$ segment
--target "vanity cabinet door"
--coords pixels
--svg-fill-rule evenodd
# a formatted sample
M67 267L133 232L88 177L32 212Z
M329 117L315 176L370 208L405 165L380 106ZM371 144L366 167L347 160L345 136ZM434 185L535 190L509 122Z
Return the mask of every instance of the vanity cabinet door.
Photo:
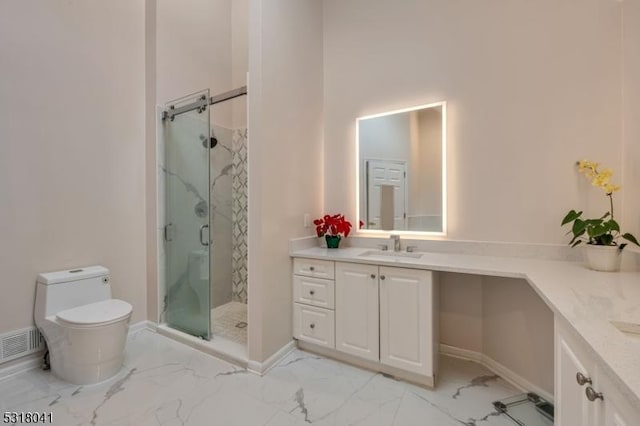
M429 271L389 267L379 267L380 299L380 361L384 364L423 375L434 376L434 342L435 338L433 329L434 319L434 295L433 272Z
M596 420L601 410L601 401L590 402L587 398L585 392L590 383L578 384L577 373L582 374L587 380L592 380L595 367L593 363L580 349L567 333L556 322L555 345L555 394L556 404L555 421L557 426L601 426L601 422Z
M379 361L379 350L378 267L374 265L347 263L336 263L335 274L335 293L336 349L342 352L375 361Z
M598 368L597 375L597 379L595 388L597 392L601 392L603 397L602 405L603 411L603 420L596 424L606 426L625 426L640 425L640 407L635 406L623 396L611 381L609 377Z

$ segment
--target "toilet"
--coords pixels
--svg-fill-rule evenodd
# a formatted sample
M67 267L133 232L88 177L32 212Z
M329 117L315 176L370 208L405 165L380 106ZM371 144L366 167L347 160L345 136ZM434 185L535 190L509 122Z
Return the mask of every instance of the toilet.
M101 382L113 376L120 371L123 362L125 345L132 308L130 304L124 301L111 298L111 290L109 270L102 266L91 266L77 269L38 274L34 317L36 325L44 337L47 344L51 369L54 374L63 380L74 384L85 385Z

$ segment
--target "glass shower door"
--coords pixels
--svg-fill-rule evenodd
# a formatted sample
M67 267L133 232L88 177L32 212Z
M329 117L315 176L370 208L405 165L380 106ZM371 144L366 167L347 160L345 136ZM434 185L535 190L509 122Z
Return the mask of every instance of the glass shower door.
M207 107L185 112L163 121L165 140L165 166L164 170L166 222L164 232L164 242L167 256L166 261L167 298L166 302L166 320L169 327L209 340L211 335L210 250L209 224L210 220L210 167L209 112ZM177 108L202 99L209 99L209 91L205 91L168 103L167 108Z

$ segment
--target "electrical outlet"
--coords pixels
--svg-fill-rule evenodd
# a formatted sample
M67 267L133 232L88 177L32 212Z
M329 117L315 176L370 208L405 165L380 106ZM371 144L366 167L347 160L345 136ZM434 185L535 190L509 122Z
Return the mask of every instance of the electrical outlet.
M303 222L305 228L309 228L311 226L310 221L310 214L305 212Z

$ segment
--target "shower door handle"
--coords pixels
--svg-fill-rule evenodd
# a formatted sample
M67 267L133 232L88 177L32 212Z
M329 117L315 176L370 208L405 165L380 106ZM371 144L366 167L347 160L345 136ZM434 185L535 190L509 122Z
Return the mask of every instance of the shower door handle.
M173 225L174 224L170 223L164 226L164 239L166 242L170 242L173 241Z
M206 242L203 238L204 238L204 231L205 227L208 231L209 225L207 224L200 226L199 236L201 245L205 246L209 246L209 242L207 238Z

